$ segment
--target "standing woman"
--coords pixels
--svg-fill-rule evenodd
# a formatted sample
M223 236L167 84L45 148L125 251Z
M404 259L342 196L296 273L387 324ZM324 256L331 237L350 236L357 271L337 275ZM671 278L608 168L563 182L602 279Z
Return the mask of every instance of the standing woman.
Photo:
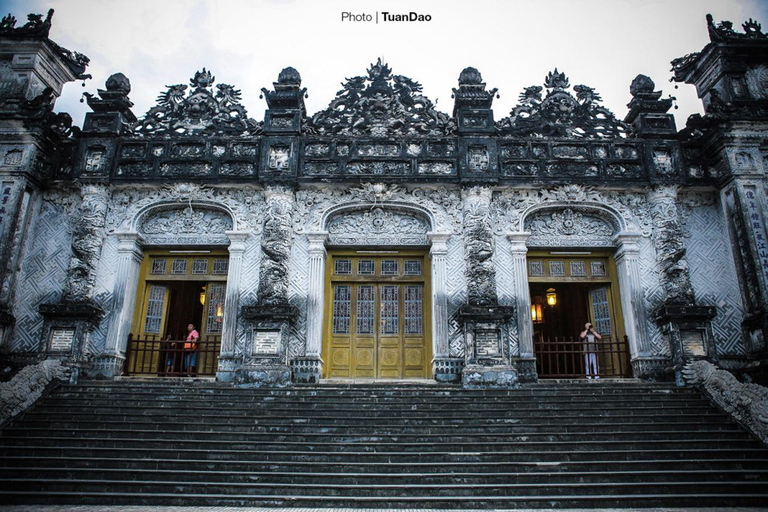
M197 343L200 336L194 325L190 323L188 326L188 335L184 344L185 357L184 368L188 375L196 373L197 359Z
M601 335L595 331L591 323L585 323L585 330L580 333L580 338L583 344L583 349L585 361L585 370L586 378L591 379L593 375L595 379L599 379L599 373L597 357L597 340L601 339Z

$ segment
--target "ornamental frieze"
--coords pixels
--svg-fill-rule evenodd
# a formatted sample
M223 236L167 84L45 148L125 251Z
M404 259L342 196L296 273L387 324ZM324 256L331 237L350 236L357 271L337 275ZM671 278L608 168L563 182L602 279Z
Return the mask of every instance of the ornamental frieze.
M232 220L227 214L221 211L196 207L189 205L183 208L176 208L169 210L161 210L157 213L144 219L138 230L144 237L146 243L153 244L169 243L173 244L184 243L198 243L203 236L207 242L218 241L226 245L228 241L225 232L232 229Z
M582 212L575 208L566 208L562 210L537 212L525 219L525 231L532 233L528 240L528 246L559 247L603 247L612 245L612 237L616 234L616 229L608 220L586 212Z
M329 243L333 245L428 245L428 238L429 224L427 220L409 213L376 207L365 211L357 211L339 215L330 220L328 224Z
M412 207L416 206L431 213L433 224L430 230L446 233L459 233L461 229L461 196L459 190L450 190L445 187L429 188L409 188L396 185L378 184L364 184L359 186L345 189L330 187L310 187L296 191L296 202L294 214L294 230L298 233L327 230L324 223L327 212L332 208L343 205L353 209L358 205L366 205L370 208L380 206L397 206L398 204Z
M106 227L108 232L121 231L131 231L139 213L155 206L177 203L189 204L196 203L221 204L234 214L237 230L249 230L256 234L261 233L265 206L262 192L254 187L243 186L237 187L218 187L187 183L159 186L135 186L115 189L107 216Z

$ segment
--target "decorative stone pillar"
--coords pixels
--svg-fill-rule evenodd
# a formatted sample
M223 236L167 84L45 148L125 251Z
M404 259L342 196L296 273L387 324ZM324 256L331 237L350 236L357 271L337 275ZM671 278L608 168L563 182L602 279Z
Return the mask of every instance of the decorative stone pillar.
M696 306L685 251L684 236L677 209L677 185L658 185L647 193L653 225L653 240L656 251L661 283L666 293L664 305L655 312L655 320L667 338L675 367L676 379L680 385L684 385L681 370L684 365L694 359L706 358L716 360L717 356L711 329L711 320L716 314L715 306Z
M285 387L291 384L291 369L288 362L288 347L291 324L297 313L296 308L288 303L289 269L293 231L292 219L294 200L292 190L283 186L270 186L264 191L267 206L261 244L262 254L257 305L243 307L243 318L249 326L248 341L244 350L242 366L236 370L234 380L237 385L251 387Z
M458 382L461 377L461 369L463 365L463 360L459 358L451 358L448 333L449 322L448 311L447 288L446 284L447 276L447 243L451 236L449 233L439 233L429 232L428 239L431 244L430 253L431 267L432 311L433 365L433 377L439 382Z
M307 306L306 356L291 359L294 381L313 383L319 382L322 371L323 362L321 357L323 332L325 266L327 253L325 247L328 236L328 232L310 232L306 234L309 241L309 276Z
M126 345L134 315L135 299L138 283L139 272L143 254L141 244L143 239L136 233L120 232L115 234L118 240L118 254L111 310L114 312L107 330L105 351L95 359L93 368L89 371L89 375L93 377L113 378L123 373Z
M240 284L242 272L242 262L247 240L250 235L249 231L227 231L226 234L230 241L229 250L229 260L226 291L224 306L221 343L221 350L217 373L217 380L225 382L232 381L238 362L242 362L242 357L235 357L235 346L238 314L239 312Z
M496 278L493 257L494 252L493 235L490 223L489 212L492 189L480 186L461 191L464 204L463 234L466 251L466 270L468 289L468 303L459 310L465 337L465 367L462 374L462 385L468 388L490 388L513 387L518 384L517 370L512 366L509 351L509 328L508 321L514 311L513 307L499 306L496 288Z
M644 295L639 266L639 241L643 235L638 233L622 232L616 235L614 239L617 249L614 257L617 269L621 303L625 326L625 332L629 340L630 356L634 375L639 378L650 377L662 371L669 363L669 359L665 357L653 356L647 334L647 316L644 304Z
M510 250L513 263L513 291L515 299L516 315L518 331L518 339L519 355L517 359L517 367L521 382L533 382L537 381L536 364L533 343L533 325L530 313L531 307L527 265L527 250L526 242L531 233L525 232L517 232L506 235L510 243Z

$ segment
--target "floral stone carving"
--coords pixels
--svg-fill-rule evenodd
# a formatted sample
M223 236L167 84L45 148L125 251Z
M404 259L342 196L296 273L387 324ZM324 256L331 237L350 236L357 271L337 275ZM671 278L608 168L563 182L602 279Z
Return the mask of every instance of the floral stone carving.
M216 78L204 68L189 81L192 88L187 96L187 86L182 84L172 85L157 98L157 105L149 110L143 119L139 121L135 129L137 133L148 134L194 135L199 134L235 135L257 134L261 128L257 122L247 117L246 109L240 103L241 91L228 84L217 84L215 95L211 89Z
M65 380L69 378L69 369L63 366L59 360L48 359L38 364L28 366L19 371L10 382L0 383L0 425L4 424L17 415L32 406L42 395L48 385L54 380Z
M500 134L516 136L544 136L590 138L610 138L625 137L628 131L626 125L615 117L608 109L598 103L603 100L593 88L583 85L576 85L573 89L576 93L576 98L567 90L570 86L569 79L556 69L547 75L545 80L546 96L542 99L543 88L539 86L527 87L520 96L520 104L511 111L510 116L499 121L496 126Z
M429 223L423 219L405 212L389 211L377 207L370 210L349 213L337 216L328 223L329 243L336 245L428 245L427 234L429 230Z
M752 383L745 384L740 382L730 373L720 369L710 362L700 360L689 363L683 370L683 376L690 384L699 388L722 410L760 439L764 443L768 444L768 388Z
M88 299L95 285L97 268L102 246L106 235L105 228L108 205L110 194L106 186L93 184L83 185L82 194L82 200L79 211L70 214L69 219L72 232L71 246L72 254L67 272L67 281L65 296L68 300L80 302Z
M348 79L328 108L315 114L307 124L307 132L326 135L368 135L376 137L414 135L443 135L455 131L455 124L447 114L437 111L432 101L422 95L422 85L404 76L391 74L391 69L379 59L376 64L371 65L367 77L359 76Z

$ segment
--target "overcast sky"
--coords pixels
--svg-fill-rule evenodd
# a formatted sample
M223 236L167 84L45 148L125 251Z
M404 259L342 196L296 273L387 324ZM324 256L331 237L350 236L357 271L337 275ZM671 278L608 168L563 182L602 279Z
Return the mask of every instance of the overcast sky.
M111 73L122 72L131 79L134 111L141 118L168 84L188 83L195 72L205 66L213 72L218 83L230 83L241 90L249 116L262 121L266 104L259 96L261 87L271 88L282 68L293 65L300 73L308 91L307 108L310 114L327 107L345 78L365 74L366 68L380 56L397 73L422 83L425 95L436 102L439 110L452 113L451 88L456 87L460 71L469 65L478 68L489 88L498 87L500 96L494 103L496 120L508 115L525 86L542 85L545 75L556 67L567 74L572 85L584 84L595 88L618 118L626 116L630 82L639 72L650 76L664 94L678 97L677 124L682 129L689 114L702 111L693 86L681 84L676 91L670 81L670 60L701 49L709 42L704 15L712 13L716 21L730 20L738 30L749 17L759 20L768 32L768 0L595 0L591 1L451 0L346 0L0 0L0 13L12 12L22 24L29 12L45 13L52 6L55 10L50 37L63 46L85 54L92 60L88 70L94 79L66 85L55 109L69 112L80 126L88 106L79 102L82 92L96 93ZM397 23L342 22L342 12L361 14L415 12L431 15L431 22Z

